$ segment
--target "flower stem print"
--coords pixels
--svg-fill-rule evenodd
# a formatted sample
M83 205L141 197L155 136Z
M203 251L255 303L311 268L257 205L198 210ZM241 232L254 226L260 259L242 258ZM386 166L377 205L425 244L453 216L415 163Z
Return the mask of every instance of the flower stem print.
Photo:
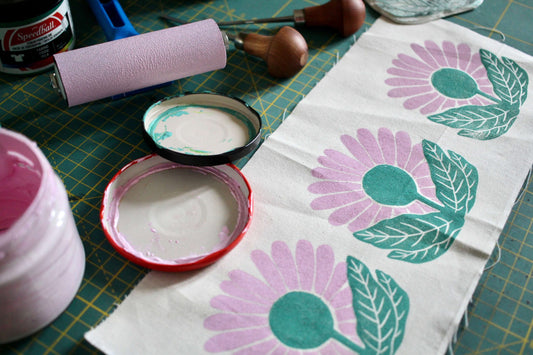
M527 96L528 76L526 71L509 58L504 57L500 60L497 56L489 51L480 49L479 54L471 54L470 48L465 44L455 45L448 41L443 41L442 48L432 41L426 41L424 47L413 43L411 47L419 58L415 58L401 53L393 62L394 66L387 71L395 76L384 81L389 85L396 87L388 92L389 97L408 97L403 106L409 109L420 108L420 113L429 114L427 119L459 130L459 135L480 140L489 140L500 136L508 131L515 121ZM440 113L431 114L439 110L446 110Z
M221 282L221 287L225 294L214 297L210 305L221 312L207 318L203 324L207 329L220 332L206 342L204 348L210 352L232 351L238 354L250 353L257 354L283 353L310 354L335 353L382 354L383 347L375 347L375 339L381 344L389 344L394 338L394 345L386 354L394 354L401 342L408 310L408 298L404 291L388 276L377 271L378 281L374 280L365 265L350 256L347 263L341 262L335 265L335 259L331 246L323 245L314 250L310 242L301 239L297 244L294 258L286 243L279 241L272 244L271 257L259 249L252 253L252 259L263 279L258 278L240 270L230 271L230 281ZM381 328L377 334L375 324L364 319L356 321L355 314L365 317L370 314L366 306L376 300L371 297L377 294L380 301L373 306L383 308L384 312L372 312L372 319L377 319ZM363 333L360 340L356 331ZM387 312L393 315L384 319ZM365 329L362 324L367 324L369 328Z
M358 130L358 140L344 138L345 147L354 155L349 158L342 153L334 154L330 151L329 156L342 157L342 165L339 158L336 165L329 160L318 159L325 167L313 169L313 175L324 180L310 185L309 192L324 194L312 201L311 207L315 209L338 208L330 214L329 222L335 225L340 211L349 211L348 217L354 217L356 222L368 210L374 211L373 218L370 223L349 223L348 227L352 231L355 238L383 249L391 250L388 257L413 263L423 263L433 260L442 255L449 249L465 223L465 217L474 205L478 182L477 169L455 152L445 151L435 143L425 140L420 144L422 157L417 157L417 166L425 168L411 171L396 163L398 159L390 159L388 163L383 163L376 152L389 151L388 145L395 146L395 155L399 156L405 148L399 147L411 141L403 138L400 145L389 130L382 128L378 131L379 150L376 143L370 145L369 130ZM369 205L343 198L347 194L356 194ZM425 210L416 213L411 209L414 204L425 205ZM379 211L385 209L392 211L387 218L376 218L387 215ZM423 176L428 176L432 189L428 189L427 181L419 179ZM356 141L366 141L359 145L360 149L352 149ZM369 157L374 157L372 163L360 164ZM424 181L425 193L422 193L420 181ZM423 171L423 175L415 175L414 171ZM398 132L395 137L402 137ZM356 226L362 227L354 230ZM350 167L352 172L348 173Z

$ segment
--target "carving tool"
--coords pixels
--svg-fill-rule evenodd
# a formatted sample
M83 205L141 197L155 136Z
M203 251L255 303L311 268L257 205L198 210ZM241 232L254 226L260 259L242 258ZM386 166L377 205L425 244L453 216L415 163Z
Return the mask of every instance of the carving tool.
M292 27L284 26L273 36L269 36L252 33L241 33L234 35L226 32L227 37L232 41L237 49L241 49L248 54L261 58L267 65L268 73L273 76L279 78L286 78L291 77L297 73L304 67L307 62L308 56L308 47L306 42L302 35ZM168 15L161 15L162 18L171 22L181 24L186 22Z
M294 22L295 25L301 25L309 27L329 27L334 29L343 36L347 37L352 35L362 27L366 14L364 0L332 0L324 4L295 10L292 16L232 21L218 22L219 27L220 26L265 23Z

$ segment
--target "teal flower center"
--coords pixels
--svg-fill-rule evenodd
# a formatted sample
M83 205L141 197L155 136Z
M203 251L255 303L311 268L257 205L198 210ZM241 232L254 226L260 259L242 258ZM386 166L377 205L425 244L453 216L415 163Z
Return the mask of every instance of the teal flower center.
M368 195L375 201L381 204L392 206L404 206L409 204L419 197L417 186L411 175L402 169L391 165L384 164L378 165L366 172L362 180L362 185L365 192Z
M274 334L281 342L290 347L301 349L309 349L318 347L332 337L334 332L333 327L333 318L327 305L318 297L310 293L298 291L294 291L284 295L275 302L272 307L269 314L269 322L271 329Z
M450 98L457 99L467 99L476 95L479 91L476 81L468 74L460 70L452 68L441 68L433 73L431 77L431 82L434 88L442 94Z

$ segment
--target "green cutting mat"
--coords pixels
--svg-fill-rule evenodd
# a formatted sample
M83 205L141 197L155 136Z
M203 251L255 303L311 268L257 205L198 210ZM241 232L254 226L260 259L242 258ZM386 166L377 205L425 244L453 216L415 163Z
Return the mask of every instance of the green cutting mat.
M263 118L263 137L267 137L326 73L354 42L354 38L343 39L330 30L300 29L310 47L310 57L306 68L292 79L276 80L267 75L264 63L239 51L230 50L226 69L177 81L172 85L159 90L116 101L105 100L69 109L50 87L47 74L28 77L0 75L0 124L6 128L21 132L37 142L65 184L84 245L87 259L85 275L79 291L72 303L52 324L30 337L1 347L0 352L8 354L30 353L35 354L96 353L95 349L83 340L84 333L108 316L147 272L119 256L107 242L99 224L100 201L105 186L118 169L134 159L150 153L141 136L141 119L146 107L162 97L187 91L211 90L242 98L255 108ZM533 185L526 184L523 194L519 198L500 239L500 258L496 251L492 261L498 262L486 271L474 296L464 327L451 351L458 354L533 354L533 243ZM134 26L140 33L162 29L167 25L159 19L159 14L166 13L190 21L211 17L218 21L288 15L295 9L320 4L326 1L282 0L255 1L245 0L182 1L172 0L124 1L122 5ZM533 0L485 0L484 4L474 11L454 17L450 20L533 55ZM106 40L84 0L71 0L78 48ZM235 28L265 34L275 34L276 24ZM356 36L368 29L378 15L368 10L365 25ZM242 159L237 165L242 166L247 159Z

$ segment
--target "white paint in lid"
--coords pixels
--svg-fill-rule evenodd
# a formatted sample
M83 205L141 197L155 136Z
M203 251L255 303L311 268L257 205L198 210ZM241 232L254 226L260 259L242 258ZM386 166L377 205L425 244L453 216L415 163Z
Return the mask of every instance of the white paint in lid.
M231 165L224 165L213 167L193 167L171 162L155 154L134 161L121 170L110 183L105 191L102 212L102 223L107 236L115 248L130 260L151 268L169 271L180 271L204 266L214 261L234 247L243 236L251 219L252 204L251 193L248 183L237 168Z

